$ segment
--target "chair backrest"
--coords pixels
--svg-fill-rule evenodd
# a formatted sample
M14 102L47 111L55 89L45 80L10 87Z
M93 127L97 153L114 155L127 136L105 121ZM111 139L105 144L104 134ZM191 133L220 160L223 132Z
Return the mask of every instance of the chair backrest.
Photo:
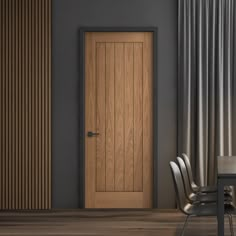
M191 166L188 156L184 153L183 152L182 156L185 163L185 165L187 169L189 180L192 187L195 187L196 185L193 179L193 175Z
M184 184L184 185L186 196L189 196L192 192L192 190L189 179L186 166L183 160L184 159L182 159L179 157L177 157L177 162L179 166L182 176Z
M187 213L184 210L185 207L188 202L186 198L183 181L182 177L181 172L178 166L175 162L171 161L170 164L171 171L174 184L176 194L177 202L177 203L179 207L182 212Z

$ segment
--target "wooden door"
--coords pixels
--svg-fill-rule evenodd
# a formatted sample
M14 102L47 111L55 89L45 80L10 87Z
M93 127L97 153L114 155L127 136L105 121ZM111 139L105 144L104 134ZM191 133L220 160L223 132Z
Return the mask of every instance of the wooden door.
M86 32L85 37L85 127L86 136L85 145L85 208L152 208L153 166L153 34L150 32ZM88 135L88 132L93 132L93 134Z

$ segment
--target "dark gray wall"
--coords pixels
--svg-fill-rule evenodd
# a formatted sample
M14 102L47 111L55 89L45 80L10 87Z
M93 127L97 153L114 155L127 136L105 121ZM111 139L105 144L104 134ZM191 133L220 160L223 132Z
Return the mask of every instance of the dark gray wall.
M53 184L53 198L52 200L54 208L77 208L79 195L78 186L78 159L80 154L78 148L79 137L78 132L78 120L80 115L78 108L79 91L78 87L79 75L79 50L78 31L81 26L149 26L158 27L158 122L158 143L154 144L158 146L158 207L163 208L171 208L175 206L174 193L169 167L169 161L175 158L177 151L177 0L53 0L53 28L52 52L53 60L52 64L53 68L52 107L53 120L52 141L53 174L52 178Z

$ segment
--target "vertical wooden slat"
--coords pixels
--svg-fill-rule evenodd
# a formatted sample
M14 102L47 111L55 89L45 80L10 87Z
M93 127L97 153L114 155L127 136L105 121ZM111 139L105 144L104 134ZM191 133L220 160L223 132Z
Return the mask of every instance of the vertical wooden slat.
M42 16L41 18L42 10L42 5L41 7L42 0L40 0L39 3L38 7L39 13L38 11L39 17L38 27L39 31L38 34L39 42L38 46L39 50L39 61L38 66L39 64L38 73L38 77L39 75L38 82L38 157L38 167L39 173L38 171L39 178L38 183L39 187L38 192L39 199L38 200L38 208L41 209L42 207L42 187L41 189L42 183L42 179L41 175L42 163L41 159L42 159L42 135L41 137L42 129L41 123L42 117L41 119L42 112L41 108L42 104L42 95L41 93L42 89L41 85L42 87L42 30L41 32L42 26Z
M2 38L3 34L3 30L0 30L0 79L1 77L0 84L0 104L1 108L3 106L2 102L3 86L3 78L2 70L3 52L3 46L2 42L3 40ZM0 147L0 157L3 156L3 149L2 145L3 141L3 128L2 124L3 122L3 118L2 109L0 109ZM0 28L3 29L3 1L0 1ZM0 158L0 189L3 189L3 184L2 180L3 178L2 174L3 172L2 159L4 158ZM2 196L0 193L0 208L1 210L3 205L2 202Z
M106 83L105 87L106 99L106 122L105 120L106 128L106 154L105 152L106 158L106 191L114 191L114 166L115 162L114 157L114 140L115 136L114 131L114 69L115 71L114 64L115 60L114 49L114 43L106 43Z
M2 0L0 3L0 44L1 48L0 63L0 126L1 130L0 141L0 209L47 209L51 207L51 95L51 5L51 1L47 0L40 1L30 0Z
M12 30L11 32L12 26L11 27L12 21L12 0L9 0L9 13L8 32L9 36L8 41L9 39L8 46L8 58L9 62L8 67L8 96L9 94L8 101L8 148L8 168L9 180L8 185L9 195L8 202L8 206L11 210L12 206L12 121L12 95L12 44L11 46L12 40Z
M25 75L26 77L25 70L26 63L25 58L25 49L26 51L25 44L25 10L26 6L25 4L25 0L23 0L22 3L22 53L21 51L22 57L22 81L21 79L22 87L22 104L21 123L22 131L21 129L22 148L22 208L25 209L25 198L26 192L25 185L26 187L25 181L25 177L26 171L25 167L26 163L25 146L26 145L25 134L25 93L26 89L25 82L26 80Z
M143 101L142 103L143 95L142 97L143 83L143 48L142 43L134 43L134 191L138 192L142 191L143 183L143 144L143 122L142 115L143 113L142 108Z
M125 74L125 78L124 76L125 82L125 88L124 86L125 93L124 97L125 101L124 108L125 109L124 114L125 126L124 130L125 130L124 136L125 148L125 177L124 175L125 181L125 191L133 191L134 163L134 149L133 151L134 133L133 128L134 122L134 100L133 102L134 96L133 98L134 90L134 56L133 43L125 43L124 46L124 52Z
M16 192L15 196L16 202L16 209L19 209L19 121L19 102L18 104L19 98L19 54L19 1L16 0L16 35L15 42L16 52L15 56L16 66L16 79L15 77L16 83L16 94L15 98L16 98L15 102L16 106L15 123L16 133L15 137L16 143L16 150L15 148L16 154L16 167L15 171L16 175L15 174L16 182Z
M19 116L18 114L19 122L19 154L18 152L19 158L19 167L18 165L19 171L19 200L19 208L22 209L23 209L22 198L22 165L23 161L22 152L22 142L23 144L22 135L22 60L23 62L22 53L22 4L23 3L19 2L19 61L21 64L19 67L19 100L18 98L19 104Z
M116 109L115 116L115 191L124 191L124 90L124 43L115 43L115 111Z
M9 5L9 1L7 1L6 4L6 46L6 88L6 151L5 155L6 161L6 193L5 191L6 197L6 208L9 208L9 10L10 12Z
M39 204L38 206L39 194L39 175L38 177L39 171L38 167L39 159L39 154L38 156L39 148L39 128L38 130L39 116L38 109L39 103L39 99L38 95L39 95L38 91L39 79L39 36L39 30L38 26L39 22L39 1L41 0L35 0L36 4L36 13L35 18L36 16L35 26L36 30L35 39L36 48L35 55L35 105L34 103L35 109L35 177L36 175L35 182L35 208L37 208L38 210Z
M13 0L12 3L12 28L11 26L12 34L11 46L12 48L12 92L12 109L11 113L12 117L11 123L12 129L12 200L12 209L15 209L15 194L16 196L15 187L15 174L16 170L15 165L16 161L15 142L15 97L16 93L15 82L16 73L15 68L15 50L16 52L15 45L15 15L16 17L15 8L15 0Z
M96 186L96 190L99 191L105 191L105 185L106 187L105 179L106 159L105 150L106 142L105 144L106 138L106 133L104 120L105 120L105 107L106 102L105 91L105 85L106 77L105 73L106 69L105 60L106 62L105 53L106 55L105 48L106 50L105 43L97 43L96 50L96 68L97 74L96 81L97 85L96 98L97 103L96 120L97 129L96 131L92 130L94 132L98 132L99 134L96 138L97 142L96 147L97 152L96 150L97 155L96 160L97 165L96 166L96 182L97 180Z
M51 46L52 42L51 35L51 20L52 4L52 0L48 1L49 8L48 19L48 25L49 29L48 36L49 43L48 52L49 53L48 58L48 64L49 68L48 77L49 88L48 92L49 94L49 98L48 102L49 106L48 112L49 116L47 117L49 124L49 130L48 128L49 136L49 141L48 162L49 166L48 171L48 202L49 200L48 208L51 208L51 188L52 190L51 183L51 89L52 91L51 82Z
M35 43L36 37L36 25L35 20L36 12L36 1L32 1L32 66L32 70L31 75L33 79L32 80L32 85L31 89L32 93L32 99L31 103L32 113L31 115L32 119L32 150L31 154L32 158L32 203L32 209L36 209L35 199L36 199L36 176L35 165L36 167L35 160L35 144L36 140L35 135L35 126L36 128L35 121L35 98L36 94L35 89L36 80L35 73L36 73L35 66L36 55L35 54L36 47L37 47Z
M29 127L28 129L29 119L29 107L28 109L29 101L29 95L28 97L29 91L29 69L28 71L29 63L29 39L28 41L29 33L29 29L28 24L29 20L28 16L29 4L29 0L26 0L25 15L25 121L24 119L25 125L25 173L25 208L28 209L29 209L29 137L28 133Z
M1 79L0 84L1 82L1 88L0 92L1 100L0 107L1 105L0 114L0 118L1 136L0 151L0 155L3 156L3 143L4 137L3 122L4 118L2 117L4 116L3 111L3 71L4 64L3 66L4 56L3 42L3 38L4 32L3 34L4 28L4 22L3 11L4 1L1 1L0 4L0 20L1 18L0 26L2 30L1 29L0 36L0 52L1 50L0 57L0 73ZM0 158L0 171L1 171L0 176L1 180L0 178L1 185L0 183L0 187L2 190L4 186L3 185L3 158ZM0 204L0 209L3 209L3 197L1 193Z
M32 15L32 2L33 1L29 0L29 19L30 19L28 23L29 31L29 74L29 97L28 101L29 105L29 125L28 123L29 131L29 166L29 197L28 208L31 209L32 209L32 176L34 172L33 173L32 166L32 76L32 58L33 60L32 53Z
M43 0L42 3L42 78L42 112L41 116L42 124L42 156L41 154L42 164L41 172L42 180L42 208L45 209L45 196L44 198L45 190L44 192L45 186L45 167L44 169L45 163L45 137L44 139L45 135L45 104L44 106L45 100L45 31L45 25L44 27L45 21L45 10L44 11L45 7L45 0Z
M45 151L46 155L45 160L46 158L45 165L45 178L48 179L49 158L47 154L49 150L48 146L49 144L49 139L48 135L49 125L48 120L47 118L49 113L48 112L49 108L48 99L48 90L49 92L48 83L48 75L49 61L48 56L49 58L49 54L48 50L46 50L45 63L45 74L46 78L45 87L45 102L46 100L45 107L45 145ZM45 48L49 48L49 39L48 41L49 35L48 19L49 17L49 9L48 4L46 4L45 9L45 19L46 23L45 28L46 39L45 44ZM49 190L49 185L47 181L45 183L45 192L47 196L49 193L48 188ZM49 202L47 198L46 197L45 202L46 207L50 206L49 205Z
M3 145L2 152L2 177L2 209L6 209L6 31L6 1L3 1L2 15L3 17L3 25L2 30L3 28L2 43L3 44L2 46L3 50L2 71L3 76L2 77L3 86L2 97L2 112L1 114L3 119L2 124L3 130L2 128L3 134L3 142L2 147Z
M8 54L7 61L8 65L7 70L8 70L7 77L7 94L8 92L7 99L7 134L8 132L7 139L7 166L8 176L7 174L8 180L7 186L8 190L7 199L7 204L8 208L11 208L11 43L11 26L10 28L11 20L11 1L9 0L8 3L8 26L7 24L8 30L8 39L7 46Z

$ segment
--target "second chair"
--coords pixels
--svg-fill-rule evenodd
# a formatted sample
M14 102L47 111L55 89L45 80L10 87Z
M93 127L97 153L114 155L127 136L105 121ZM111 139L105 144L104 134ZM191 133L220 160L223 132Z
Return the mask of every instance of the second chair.
M177 156L177 161L181 172L184 184L185 191L186 197L187 197L189 201L194 202L208 203L213 202L217 202L217 194L215 193L203 193L199 192L197 193L193 192L191 188L189 179L186 166L182 158L178 157ZM232 202L232 198L229 194L225 194L225 202L230 203L228 202Z

